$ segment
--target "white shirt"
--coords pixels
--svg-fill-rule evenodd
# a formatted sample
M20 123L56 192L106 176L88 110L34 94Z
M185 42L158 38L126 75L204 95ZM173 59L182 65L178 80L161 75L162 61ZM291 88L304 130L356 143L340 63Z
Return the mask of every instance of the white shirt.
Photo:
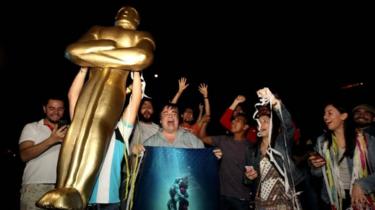
M33 159L28 161L24 170L22 181L22 185L29 184L35 184L44 183L55 184L56 180L57 163L58 161L61 144L56 144L48 149L37 157ZM44 120L39 120L41 121L26 124L22 131L19 141L19 144L26 141L33 141L35 145L40 143L46 139L51 135L51 131L49 127L44 124Z

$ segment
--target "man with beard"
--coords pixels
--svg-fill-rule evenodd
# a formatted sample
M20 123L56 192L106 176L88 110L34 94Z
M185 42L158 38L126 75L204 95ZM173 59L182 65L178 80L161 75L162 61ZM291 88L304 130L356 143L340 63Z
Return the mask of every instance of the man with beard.
M58 123L64 114L64 103L62 99L54 97L50 97L42 108L45 114L45 118L35 122L29 123L23 128L19 141L19 148L21 160L27 163L23 173L20 206L20 210L33 210L38 209L35 204L35 203L43 194L52 189L53 189L56 181L56 173L57 165L61 144L67 131L67 125L59 127Z
M159 126L155 123L153 121L154 108L152 102L153 101L149 98L143 98L143 99L140 106L139 113L138 111L139 120L135 127L131 141L131 147L135 144L143 144L145 140L152 136L153 135L159 130Z
M375 108L370 105L366 104L362 104L357 106L353 109L353 118L357 128L361 128L364 129L372 125L375 121Z
M361 209L364 207L371 207L371 209L375 208L374 198L375 192L375 178L374 174L375 164L375 127L372 125L375 121L375 109L373 106L366 104L360 104L353 109L353 119L356 125L356 146L354 151L353 162L353 179L354 183L352 187L352 193L351 200L353 208Z

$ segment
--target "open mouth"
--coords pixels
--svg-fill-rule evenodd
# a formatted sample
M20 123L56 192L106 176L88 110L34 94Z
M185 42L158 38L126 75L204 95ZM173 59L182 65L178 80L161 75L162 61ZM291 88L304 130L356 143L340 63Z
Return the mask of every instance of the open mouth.
M326 121L325 123L328 128L332 123L331 121Z

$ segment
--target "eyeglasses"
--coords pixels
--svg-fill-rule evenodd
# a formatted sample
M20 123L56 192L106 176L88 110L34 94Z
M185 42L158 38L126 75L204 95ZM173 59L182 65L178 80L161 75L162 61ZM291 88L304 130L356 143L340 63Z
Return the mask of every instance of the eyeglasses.
M177 117L177 113L162 113L161 115L164 117L168 117L169 116L175 118Z

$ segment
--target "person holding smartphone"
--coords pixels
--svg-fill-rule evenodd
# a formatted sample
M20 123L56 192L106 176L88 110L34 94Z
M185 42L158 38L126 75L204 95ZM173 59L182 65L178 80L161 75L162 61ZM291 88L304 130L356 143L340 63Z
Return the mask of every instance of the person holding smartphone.
M64 126L68 127L69 123L67 120L63 119L62 119L60 120L59 120L57 124L58 126L56 127L60 128Z
M63 99L59 97L51 97L46 100L43 106L45 117L41 120L29 123L23 128L19 141L19 149L21 160L26 163L22 179L22 185L20 203L20 210L29 210L40 209L35 206L35 202L45 193L55 187L56 179L56 171L58 159L62 142L67 132L66 126L58 127L59 120L63 117L65 108Z
M264 106L258 107L257 111L254 117L258 123L258 138L256 144L249 147L246 153L245 166L245 184L249 184L255 192L255 209L285 209L289 210L298 208L300 204L298 196L296 198L295 186L299 184L304 180L304 176L291 159L291 147L293 143L293 137L294 129L291 116L289 112L280 99L276 98L274 94L267 88L262 88L257 91L257 95L262 100L269 101ZM274 112L276 116L272 117Z
M325 105L323 118L326 128L326 132L318 138L315 148L313 149L316 151L310 154L309 161L312 169L312 173L314 176L323 177L324 183L321 192L321 198L324 203L321 209L330 209L343 210L349 208L351 205L351 201L350 192L352 179L353 165L353 159L355 136L355 130L350 122L349 113L339 101L332 101Z

